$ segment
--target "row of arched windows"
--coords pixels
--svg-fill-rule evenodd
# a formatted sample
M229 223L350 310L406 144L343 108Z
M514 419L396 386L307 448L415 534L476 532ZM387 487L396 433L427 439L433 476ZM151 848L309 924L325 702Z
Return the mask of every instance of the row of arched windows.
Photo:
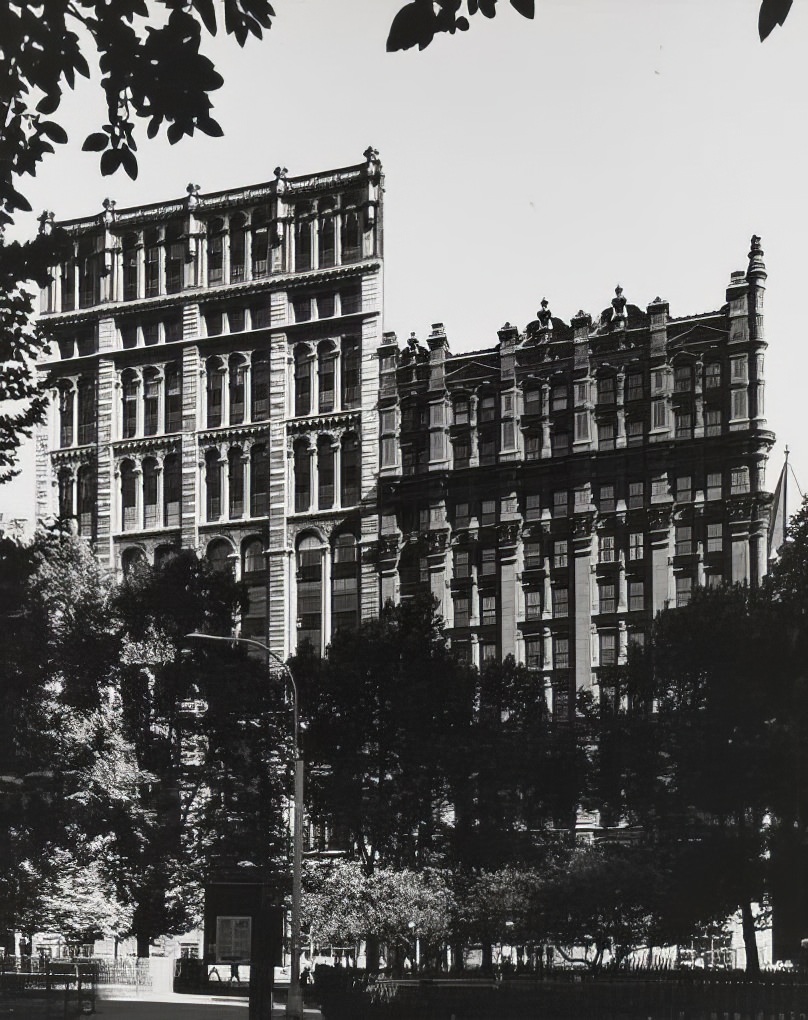
M147 457L139 464L129 458L120 462L120 527L122 531L137 531L154 528L179 526L181 522L181 509L182 489L181 464L179 454L169 454L160 461L154 457Z
M319 510L353 507L359 503L361 496L361 460L359 439L354 433L346 433L338 443L330 434L320 435L313 446L308 437L298 439L293 446L294 478L294 511L298 513Z
M60 468L57 475L59 516L62 521L75 520L79 536L92 537L96 503L96 471L94 465L82 465L76 471L66 466Z
M324 340L317 345L316 349L306 344L298 344L294 351L294 416L299 417L355 408L360 404L360 348L357 340L345 338L339 348L333 340Z
M268 420L270 411L270 373L269 362L265 355L255 352L250 360L243 354L233 354L228 357L216 356L209 358L206 363L206 406L205 425L209 428Z
M182 379L180 369L176 363L169 363L159 368L152 366L141 369L125 369L121 374L121 421L120 434L123 439L176 433L182 431Z
M266 445L254 443L247 453L239 446L231 447L224 458L218 449L210 449L205 452L204 467L205 519L211 521L249 517L262 517L267 515L269 484L269 464Z
M323 641L325 612L330 616L330 635L341 629L355 629L359 623L359 583L360 571L359 548L355 536L349 533L341 533L335 537L329 548L316 535L306 535L300 539L296 550L297 586L297 620L298 642L310 641L316 651L320 651ZM330 590L326 592L325 555L329 555ZM324 601L328 594L328 606Z

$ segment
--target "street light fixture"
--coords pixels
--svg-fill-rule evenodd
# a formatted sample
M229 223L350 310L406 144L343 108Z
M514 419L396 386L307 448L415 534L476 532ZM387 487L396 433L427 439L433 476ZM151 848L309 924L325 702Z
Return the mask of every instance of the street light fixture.
M226 642L232 644L252 645L259 648L266 654L268 671L273 660L281 669L292 693L293 723L294 799L292 898L290 950L290 980L286 1011L287 1020L303 1020L303 1006L300 979L300 941L299 937L302 893L302 861L304 785L304 765L299 742L299 703L297 685L287 664L263 642L249 638L212 635L195 632L184 635L187 639Z

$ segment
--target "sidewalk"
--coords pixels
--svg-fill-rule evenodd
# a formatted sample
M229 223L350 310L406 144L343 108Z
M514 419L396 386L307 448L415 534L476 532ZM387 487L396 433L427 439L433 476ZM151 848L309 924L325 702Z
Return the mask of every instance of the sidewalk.
M96 1015L107 1020L193 1020L246 1020L248 1004L247 997L235 996L193 995L170 993L161 994L144 992L138 998L100 995L96 1004ZM304 1011L305 1020L322 1020L322 1016L318 1009L306 1007ZM273 1020L282 1020L285 1016L285 1005L279 1004L274 1007L272 1013Z

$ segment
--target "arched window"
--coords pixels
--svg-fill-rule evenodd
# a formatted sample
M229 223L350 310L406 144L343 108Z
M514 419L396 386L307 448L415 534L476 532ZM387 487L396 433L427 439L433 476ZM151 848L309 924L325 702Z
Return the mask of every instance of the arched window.
M73 518L73 479L71 469L64 467L59 470L58 479L59 517L62 520L69 520Z
M224 249L224 221L218 217L210 223L208 230L207 250L208 268L208 286L215 286L223 283Z
M131 233L124 236L122 243L123 267L123 301L130 301L138 298L138 261L139 239L137 233Z
M308 443L304 440L298 440L294 447L294 496L295 512L305 512L310 509L311 501L311 458Z
M319 233L319 267L324 268L333 267L335 263L335 226L333 213L330 208L326 210L321 208L321 213Z
M229 417L231 425L244 423L245 407L245 391L247 367L243 357L236 355L230 357L229 366Z
M335 351L333 345L329 342L322 342L318 348L318 381L319 409L320 413L327 413L334 410L335 402L334 386L335 382Z
M72 446L74 437L73 428L74 392L73 388L68 383L60 387L59 398L60 428L60 447L64 448Z
M294 350L295 372L295 416L305 416L311 414L311 362L309 349L303 345L298 345Z
M238 282L246 279L246 218L243 214L239 214L230 219L230 282Z
M258 538L247 539L242 548L242 566L243 574L246 580L248 575L263 575L265 568L265 563L263 542Z
M259 278L268 274L269 268L269 240L268 213L266 208L262 207L253 211L252 218L252 278Z
M254 517L262 517L267 515L267 501L269 486L269 463L265 444L254 444L250 452L250 514Z
M127 531L135 530L137 526L137 478L132 461L123 461L120 468L121 490L122 530Z
M361 234L359 216L357 212L352 210L344 215L342 226L342 249L341 256L343 264L359 260L361 256Z
M158 485L157 461L153 458L149 458L143 461L142 469L143 477L143 504L144 528L151 528L159 526Z
M138 379L134 371L128 370L122 374L122 439L133 438L137 433L138 409Z
M92 306L100 301L101 254L98 250L99 238L95 236L85 236L80 239L78 247L79 289L79 303L82 308Z
M359 565L358 548L355 536L348 534L341 534L335 539L333 547L332 578L332 632L342 629L357 629L359 622Z
M78 389L78 439L79 445L86 445L94 442L96 435L95 379L85 377L79 380Z
M225 539L215 539L207 545L206 557L213 570L222 573L233 573L233 563L231 558L233 551L232 546Z
M360 397L359 387L360 383L360 354L358 342L354 339L345 339L342 345L341 372L341 394L342 408L346 409L358 406Z
M60 271L61 297L61 311L72 311L75 307L75 291L76 265L74 257L71 257L61 264Z
M159 430L160 380L157 370L153 368L149 368L144 371L143 378L143 432L146 437L156 435Z
M221 467L218 450L208 450L205 457L206 512L206 520L211 521L219 520L222 508L221 502L222 488Z
M77 482L78 494L78 505L77 509L78 523L78 534L84 537L92 537L94 530L94 516L96 501L96 479L94 467L85 464L79 469Z
M334 455L331 436L320 436L317 443L318 500L318 510L329 509L334 506Z
M207 428L215 428L221 426L223 422L224 369L220 358L209 358L206 365L207 377Z
M229 518L234 519L243 517L244 513L244 463L242 450L238 447L232 447L228 454Z
M307 536L300 541L297 554L297 605L298 643L302 644L306 640L310 641L317 653L321 652L322 636L322 548L318 540L312 536Z
M178 526L181 522L181 472L180 459L177 454L170 454L164 458L163 475L164 526L169 527Z
M360 465L359 442L356 436L351 433L343 437L341 445L341 506L346 507L354 506L360 502Z
M255 422L264 421L269 418L269 403L270 375L268 358L262 353L253 354L251 369L251 420Z
M182 397L181 376L177 365L171 363L165 366L165 405L164 409L165 421L165 432L169 434L181 431L182 427Z
M165 250L166 254L165 267L165 275L166 293L175 293L181 291L183 284L183 276L185 260L185 246L182 239L183 229L183 222L179 220L172 220L167 224L165 234Z
M123 572L125 578L129 578L138 572L147 569L148 566L145 554L141 549L135 547L131 547L122 551L121 560L121 564Z
M295 271L300 272L310 270L312 265L311 254L312 256L311 233L311 221L307 220L304 220L295 222Z

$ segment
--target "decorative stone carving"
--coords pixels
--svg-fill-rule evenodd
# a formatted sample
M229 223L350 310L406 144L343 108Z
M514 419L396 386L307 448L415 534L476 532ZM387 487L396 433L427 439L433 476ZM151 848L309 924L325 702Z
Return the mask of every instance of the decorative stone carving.
M549 332L553 329L552 320L552 314L549 308L549 304L546 298L543 298L541 302L541 308L536 314L542 330Z
M54 225L55 216L53 212L44 210L38 218L39 225L38 232L41 235L49 236L52 232Z
M276 179L275 184L276 193L280 195L285 193L288 187L287 180L287 175L288 171L286 167L277 166L274 170L274 175Z
M189 183L186 188L187 195L186 202L186 208L189 212L193 212L199 207L200 203L199 192L201 191L199 184Z
M670 506L655 506L650 508L648 512L649 528L652 531L661 531L666 530L670 527L672 511Z
M613 315L612 320L614 324L625 323L627 319L626 306L627 300L623 295L623 288L618 284L615 290L615 298L613 298L611 303L613 311Z
M427 553L431 556L444 556L447 546L448 532L441 530L439 531L430 531L427 535Z
M517 522L501 523L497 528L498 540L499 546L511 546L516 544L519 536L519 526Z

